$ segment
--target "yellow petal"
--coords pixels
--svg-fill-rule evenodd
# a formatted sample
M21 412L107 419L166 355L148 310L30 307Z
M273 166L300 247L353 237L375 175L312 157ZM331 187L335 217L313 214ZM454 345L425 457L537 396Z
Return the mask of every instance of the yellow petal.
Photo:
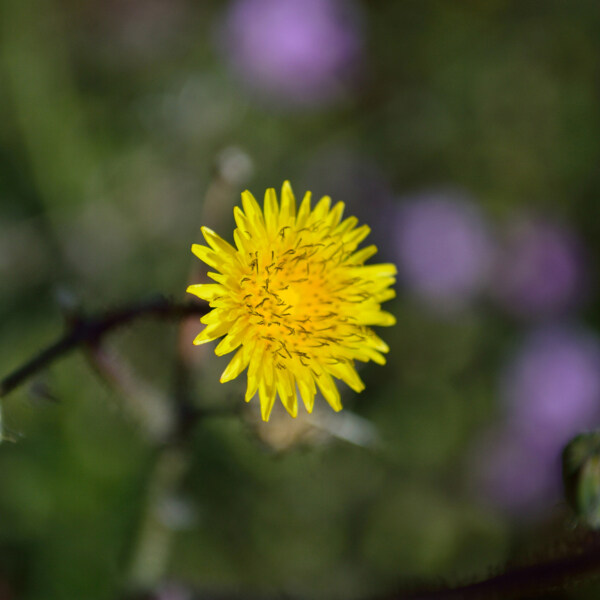
M312 413L314 405L314 400L315 392L307 382L303 379L298 380L298 388L300 392L303 402L308 413Z
M242 347L237 352L231 360L222 374L220 378L220 382L223 383L233 380L245 369L248 364L250 356L250 352L247 351L246 348Z
M244 256L248 256L250 252L251 247L251 239L244 232L237 228L234 232L234 240L237 248Z
M357 313L356 320L356 324L368 325L393 326L396 322L395 316L388 312L377 310L364 310Z
M264 380L270 386L274 384L274 371L273 358L269 350L265 350L265 358L263 361L259 371L260 374L259 377Z
M334 230L333 235L337 237L338 236L342 236L349 231L351 231L358 224L358 220L355 216L351 216L346 219Z
M257 344L256 351L251 353L248 367L247 382L247 389L245 397L246 402L249 402L252 397L256 394L259 386L259 374L264 354L265 348L263 344Z
M323 196L319 201L315 207L311 215L311 222L319 222L323 220L328 213L331 202L331 198L328 196Z
M316 380L320 390L324 397L330 405L336 412L342 409L340 394L331 376L325 371L321 370Z
M230 290L234 290L239 288L239 281L230 275L229 274L217 273L209 271L206 275L212 279Z
M380 292L379 292L375 295L377 302L381 303L394 298L396 297L396 293L394 289L387 289Z
M221 270L224 263L223 257L214 252L211 248L198 244L192 244L192 252L201 260L210 266L216 269Z
M262 212L258 204L253 195L249 190L245 190L241 196L244 212L249 219L259 218L262 219Z
M231 323L217 323L212 325L208 325L193 341L194 345L200 345L209 342L218 338L224 335L230 327Z
M273 407L276 395L276 388L273 381L268 385L264 378L259 381L259 393L261 408L261 415L263 420L268 421Z
M352 389L358 393L365 389L365 385L356 371L354 367L346 363L340 363L332 365L328 365L327 370L335 377L343 381Z
M347 259L347 263L355 265L362 265L364 262L377 253L377 247L374 245L370 245L358 251L353 254Z
M362 226L343 235L342 240L344 246L348 252L352 252L369 234L371 230L369 226L363 224Z
M291 379L288 371L278 370L276 374L277 388L281 401L283 405L291 416L295 418L297 415L298 407L295 384Z
M279 209L275 190L272 188L268 188L265 194L264 203L264 213L267 233L273 236L278 233L279 215Z
M284 181L281 192L280 223L283 226L291 222L296 216L295 198L289 181Z
M202 299L210 302L212 300L221 296L225 295L225 288L218 284L194 284L187 287L186 292L193 294Z
M374 332L370 331L367 338L367 341L370 346L379 352L385 352L385 353L389 352L389 347L382 339L377 336Z
M233 210L234 219L238 228L243 232L249 232L251 227L251 223L249 219L239 206L235 206Z
M216 253L222 252L229 255L235 255L237 250L208 227L201 227L202 234L207 242Z
M337 202L336 204L327 216L324 222L326 227L335 228L339 223L343 214L345 206L344 202Z
M362 346L360 349L356 350L355 355L356 359L363 362L367 362L372 361L380 365L384 365L386 361L385 357L376 350L368 346Z
M307 220L310 215L311 211L311 199L312 195L311 192L306 192L301 203L297 216L296 221L296 225L298 229L300 229L305 226Z
M362 277L365 279L374 279L384 277L392 277L396 275L397 271L396 266L391 263L381 263L383 264L367 265L348 269L351 273Z
M215 308L200 318L200 322L207 325L212 325L224 322L230 323L229 312L221 308Z
M194 346L195 345L201 345L217 339L205 333L206 331L206 327L204 330L197 335L193 341Z
M239 321L236 323L237 327L234 325L225 338L219 343L215 349L215 355L220 356L230 353L240 345L242 344L246 333L247 325L243 321Z

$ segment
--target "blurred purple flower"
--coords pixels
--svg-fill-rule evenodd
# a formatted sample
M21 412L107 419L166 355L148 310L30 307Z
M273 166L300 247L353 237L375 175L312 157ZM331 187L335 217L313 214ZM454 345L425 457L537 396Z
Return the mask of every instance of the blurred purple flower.
M578 329L556 326L542 329L530 334L503 373L501 384L501 396L508 414L503 427L490 436L476 454L480 457L477 466L484 494L495 504L512 511L524 511L551 507L557 498L560 487L560 455L565 444L571 437L600 423L600 342L592 333Z
M475 450L477 477L480 493L489 502L512 513L529 517L532 510L539 516L543 507L550 508L556 501L560 488L560 447L549 445L540 447L520 431L514 431L510 427L489 433Z
M582 296L585 271L582 248L574 233L564 227L544 221L529 220L516 223L510 229L502 249L498 252L493 288L493 294L504 308L516 316L528 318L540 318L556 316L573 306Z
M527 432L528 436L541 437L559 445L592 423L597 423L600 410L600 342L591 332L564 327L552 327L539 330L530 335L505 371L502 384L503 399L508 409L509 418L515 426Z
M356 6L353 2L336 0L237 0L231 5L223 31L225 48L235 68L246 82L266 95L273 94L294 104L312 104L327 100L339 93L354 70L360 55L361 38Z
M491 242L487 226L477 206L465 196L455 193L436 192L423 194L412 198L399 209L395 239L401 280L418 296L440 311L450 312L466 306L480 288L487 275L491 257Z

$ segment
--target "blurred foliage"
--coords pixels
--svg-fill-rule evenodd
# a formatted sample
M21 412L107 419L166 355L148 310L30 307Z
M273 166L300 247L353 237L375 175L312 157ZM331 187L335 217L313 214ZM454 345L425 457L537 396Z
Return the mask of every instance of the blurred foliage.
M228 3L185 0L0 1L0 316L0 365L6 374L62 333L64 317L60 299L65 294L89 311L159 292L181 298L189 279L198 280L189 250L203 223L231 240L232 209L246 186L258 195L289 177L298 195L308 188L344 201L351 181L350 208L369 219L384 260L394 260L389 220L361 185L353 164L370 165L390 199L434 186L466 188L498 224L518 212L535 211L565 220L582 235L593 268L600 257L600 123L598 81L600 62L600 10L596 1L363 1L364 56L359 83L333 102L308 109L275 104L235 79L217 39ZM69 356L3 401L6 442L0 446L0 597L32 599L115 599L130 590L174 580L204 590L314 598L357 598L385 592L404 580L470 580L538 545L542 531L560 537L570 522L565 506L557 503L534 519L507 514L482 500L473 471L479 435L502 418L497 396L498 371L526 326L510 319L484 301L452 319L434 315L399 288L399 298L387 307L398 316L398 326L381 334L391 345L388 365L363 368L367 390L344 397L360 428L375 427L377 442L357 445L318 424L332 417L326 406L296 431L281 414L270 423L287 447L277 452L257 424L258 403L241 408L243 381L220 386L218 376L228 360L189 345L198 324L137 324L107 338L104 345L134 374L137 402L154 389L170 407L178 399L178 361L188 369L183 393L195 407L231 409L231 413L201 418L185 441L175 445L177 477L160 492L163 446L150 441L128 406L133 400L98 377L83 354ZM600 326L594 271L584 317L591 326ZM593 587L561 597L597 597ZM355 162L327 162L342 154ZM307 438L304 426L321 432Z

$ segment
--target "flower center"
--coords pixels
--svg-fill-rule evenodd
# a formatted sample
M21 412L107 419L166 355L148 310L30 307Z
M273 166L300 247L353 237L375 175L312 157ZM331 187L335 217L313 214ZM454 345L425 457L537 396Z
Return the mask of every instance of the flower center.
M275 250L255 251L250 257L248 274L241 281L241 297L247 313L247 320L258 337L264 339L267 347L282 358L291 358L294 353L302 360L317 353L321 353L331 344L343 341L336 334L346 319L338 314L340 301L335 292L340 284L338 273L330 258L325 258L312 244L297 249L282 245ZM346 328L355 328L347 323Z

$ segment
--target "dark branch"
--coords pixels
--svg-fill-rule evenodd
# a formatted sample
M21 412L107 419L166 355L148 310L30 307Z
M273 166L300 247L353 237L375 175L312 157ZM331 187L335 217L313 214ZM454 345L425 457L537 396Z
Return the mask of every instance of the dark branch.
M161 296L129 305L108 310L102 313L88 317L80 316L74 320L70 330L54 343L40 352L26 363L12 372L0 381L0 397L4 396L22 384L29 378L39 372L58 359L80 346L87 344L95 344L104 336L115 329L143 317L149 317L165 319L181 319L188 316L205 314L208 310L208 304L197 301L178 303Z
M588 582L600 574L600 536L590 531L580 542L583 546L571 549L574 554L525 566L509 568L504 572L474 583L452 588L440 588L411 593L406 591L378 596L378 600L503 600L547 597L550 592L564 589L580 583ZM146 594L127 596L127 600L158 600L161 594L148 592ZM196 592L186 588L190 598L197 599L206 597L204 593ZM235 600L238 596L211 594L211 597ZM285 594L264 597L273 600L288 598ZM245 595L239 597L249 597Z
M533 564L511 567L484 580L455 587L438 587L433 589L410 592L402 591L395 594L381 596L380 600L476 600L513 599L543 597L551 591L564 590L575 585L600 577L600 536L589 531L585 540L569 549L569 554L540 561Z

